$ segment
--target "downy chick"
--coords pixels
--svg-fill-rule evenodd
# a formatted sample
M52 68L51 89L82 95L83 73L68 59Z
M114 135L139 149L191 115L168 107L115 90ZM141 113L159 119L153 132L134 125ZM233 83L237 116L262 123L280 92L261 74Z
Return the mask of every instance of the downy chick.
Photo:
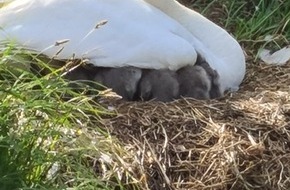
M139 95L141 99L146 101L147 100L154 99L158 101L167 102L171 101L178 97L179 91L179 85L176 77L176 73L174 71L170 71L169 69L156 70L152 69L153 70L143 70L143 74L139 84Z
M177 71L177 77L179 84L179 90L180 96L185 97L190 97L201 100L208 99L210 98L211 82L211 80L209 76L203 67L196 65L189 65L182 68Z
M137 90L137 86L142 74L142 73L141 69L134 67L109 68L105 68L99 67L95 75L93 80L100 83L105 86L110 88L119 95L123 97L124 100L133 100L134 97Z

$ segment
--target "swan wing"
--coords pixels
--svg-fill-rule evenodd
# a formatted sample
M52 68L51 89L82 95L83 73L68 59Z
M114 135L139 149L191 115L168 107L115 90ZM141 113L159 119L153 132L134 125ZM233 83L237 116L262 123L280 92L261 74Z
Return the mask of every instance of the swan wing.
M213 69L217 70L220 76L220 84L223 91L229 89L233 90L237 90L245 75L246 64L245 63L245 57L243 51L241 47L238 43L229 33L200 14L193 10L187 8L179 3L175 0L145 0L145 1L158 8L169 16L176 20L181 24L192 34L194 38L187 38L189 42L191 42L195 48L197 52L201 54L208 62Z
M154 69L167 68L174 70L189 64L194 64L197 55L194 47L185 39L181 36L192 35L179 23L151 5L141 0L60 0L16 0L8 5L3 7L0 12L0 40L11 40L22 46L58 59L68 59L72 57L89 59L92 64L96 66L108 66L112 67L133 66L144 68L152 68Z

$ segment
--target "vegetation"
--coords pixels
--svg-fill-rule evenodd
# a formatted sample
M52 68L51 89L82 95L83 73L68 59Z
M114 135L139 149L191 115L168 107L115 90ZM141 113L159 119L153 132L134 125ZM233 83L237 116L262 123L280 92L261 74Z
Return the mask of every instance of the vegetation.
M0 185L2 189L62 189L68 186L77 187L85 187L89 190L91 186L96 187L97 185L105 189L106 185L101 183L95 176L92 168L86 167L88 160L86 153L93 151L97 154L101 154L105 150L96 151L99 147L94 146L92 142L99 141L97 146L111 147L110 142L111 137L98 127L98 121L103 114L110 114L92 100L97 97L98 91L91 89L95 95L90 97L81 93L73 92L67 82L59 77L57 71L44 77L39 78L28 70L23 70L19 65L28 63L23 57L34 56L23 50L14 50L8 46L2 51L0 63L0 74L1 72L0 91L1 106L0 113L0 147L1 151L0 162ZM93 139L89 138L86 133L90 133L91 127L95 135ZM68 101L63 100L68 96L71 96ZM39 59L37 64L44 64ZM82 176L78 176L81 171Z
M190 7L198 10L206 16L210 18L233 34L237 38L239 42L247 46L249 51L254 50L263 46L268 45L278 48L289 43L290 35L290 27L289 23L290 15L289 11L290 6L290 2L286 0L278 1L256 0L244 0L240 1L236 0L231 1L227 0L180 0Z
M116 117L119 113L103 108L108 104L99 105L100 92L88 86L82 86L78 92L72 90L70 84L58 76L63 68L49 68L46 63L31 53L24 50L15 49L14 45L8 44L0 51L0 189L6 190L21 189L25 190L40 189L128 189L156 189L156 184L149 180L148 176L154 177L157 172L153 171L152 166L160 169L162 178L165 184L162 188L169 188L167 176L163 172L161 162L164 158L158 158L152 153L142 152L142 147L152 150L147 139L142 143L134 139L128 143L129 132L123 136L118 134L106 124L120 119L123 126L128 121L122 116ZM251 64L257 64L253 61L260 47L278 48L288 44L290 37L290 1L244 0L182 0L183 3L192 8L197 9L233 34L244 47ZM229 184L247 181L243 173L237 172L236 176L230 173L224 175L236 178L236 181L224 179L224 183L208 180L213 183L210 185L200 179L199 183L208 184L207 188L229 189ZM41 67L45 67L52 72L44 77L39 77L32 73L27 66L32 60ZM274 130L276 136L283 138L286 144L290 142L288 131L280 128ZM286 170L280 173L280 189L289 189L290 185L284 177ZM203 147L209 147L219 140L214 132L206 131L212 135ZM191 114L196 117L202 113L197 110L191 111L184 120ZM245 132L250 139L252 133L251 129L237 129ZM200 115L200 120L196 123L204 126L204 117ZM151 170L145 170L144 159L148 159L146 163ZM242 189L252 189L250 185L245 183ZM125 103L119 108L134 106L129 103ZM232 117L239 117L234 114L242 114L231 110ZM135 110L136 117L140 117L140 112ZM282 150L285 145L277 142ZM141 159L137 157L144 154L148 155ZM158 125L158 118L154 118L156 126ZM283 165L287 160L278 161ZM268 178L269 180L274 180L275 176ZM147 120L144 120L142 125L146 125ZM173 125L169 120L167 126ZM209 169L204 172L210 175ZM256 147L255 151L263 151ZM216 154L208 154L213 158ZM151 115L150 121L156 116ZM269 182L271 187L277 187ZM270 170L267 174L274 174ZM218 171L215 175L222 175ZM271 129L265 132L270 134ZM144 135L146 135L146 131L142 131ZM136 150L132 147L140 147ZM252 166L256 171L260 170ZM175 180L182 182L179 178ZM197 189L202 187L196 185ZM151 137L157 134L152 133ZM290 152L285 150L285 154ZM176 189L179 184L175 184Z

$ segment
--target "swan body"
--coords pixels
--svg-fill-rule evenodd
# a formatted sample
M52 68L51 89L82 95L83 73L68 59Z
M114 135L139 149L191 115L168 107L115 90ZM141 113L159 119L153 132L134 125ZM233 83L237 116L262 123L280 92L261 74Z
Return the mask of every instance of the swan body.
M200 14L182 5L175 0L144 0L147 2L158 8L169 16L177 21L185 27L196 39L196 40L201 42L201 45L196 43L195 48L209 64L212 68L218 72L220 79L219 79L221 91L230 90L234 91L238 90L240 84L244 78L246 69L245 58L244 54L242 49L236 40L229 34L223 29L206 18Z
M228 89L238 89L245 74L245 59L241 48L237 42L224 30L194 11L186 8L174 0L57 0L16 0L0 9L0 42L8 40L24 47L58 59L68 59L72 57L80 59L89 59L94 66L109 67L120 67L131 66L149 69L164 69L177 70L188 65L194 65L198 54L205 58L211 67L217 71L220 77L219 81L222 92ZM97 24L104 20L108 22L101 26Z
M127 0L123 1L117 0L17 0L1 9L0 14L0 25L3 29L0 38L10 39L21 45L30 49L38 51L51 57L57 56L60 59L67 59L72 57L89 59L92 64L97 66L114 67L133 66L143 68L152 68L156 69L165 68L169 68L173 70L188 64L194 64L196 57L196 51L182 36L189 32L173 19L170 18L156 8L148 4L141 0ZM109 21L98 29L94 29L98 23L105 20ZM67 41L64 44L56 45L55 44L62 41ZM155 61L153 65L151 61Z

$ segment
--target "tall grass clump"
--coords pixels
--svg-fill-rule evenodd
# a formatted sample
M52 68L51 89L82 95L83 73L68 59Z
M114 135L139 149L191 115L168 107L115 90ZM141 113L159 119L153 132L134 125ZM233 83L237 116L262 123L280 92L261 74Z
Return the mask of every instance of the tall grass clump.
M290 2L285 0L283 1L270 1L257 0L253 1L227 1L230 5L227 10L228 18L225 23L225 27L233 29L235 35L241 43L245 44L251 48L257 49L261 46L267 46L280 48L280 47L289 43L290 35L290 27L289 23L290 19Z
M100 159L108 162L107 167L114 163L114 159L112 155L116 155L121 158L125 153L116 141L104 130L100 126L101 117L112 115L93 100L97 98L98 91L86 86L85 90L76 92L72 90L66 81L59 77L59 73L55 70L51 69L51 74L39 78L30 71L29 67L32 57L39 64L49 66L43 63L30 53L24 50L18 50L9 45L2 48L0 59L0 156L0 189L65 189L70 187L77 189L110 189L117 185L120 186L114 179L114 173L104 177L104 173L95 171L102 171L101 166L91 163L99 163ZM89 89L91 91L90 95L85 95L84 91Z
M276 1L254 0L251 1L247 0L231 0L180 0L188 6L200 12L224 28L235 36L241 44L245 47L248 52L252 51L257 52L256 50L262 47L280 48L289 44L290 34L290 1L286 0Z

